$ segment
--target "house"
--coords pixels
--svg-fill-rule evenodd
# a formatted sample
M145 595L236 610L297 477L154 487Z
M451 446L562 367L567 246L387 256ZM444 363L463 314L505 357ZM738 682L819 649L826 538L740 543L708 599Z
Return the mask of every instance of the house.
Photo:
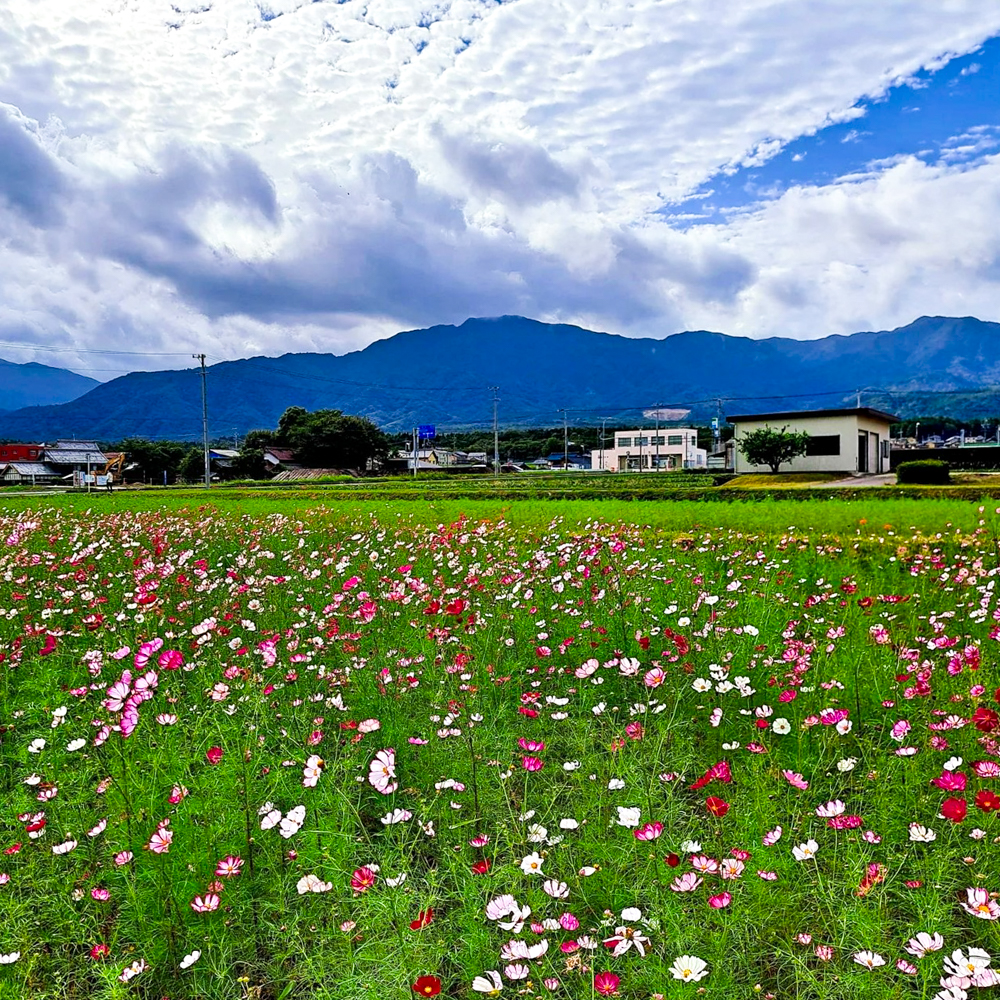
M295 454L292 449L275 447L269 447L264 450L263 457L265 464L270 471L277 471L279 466L284 469L296 469L301 468L301 464L296 461Z
M762 427L808 433L810 438L806 454L783 465L783 470L791 472L834 472L846 474L876 474L888 472L890 467L890 426L899 421L896 416L868 407L858 407L726 416L728 422L734 425L736 443L749 432ZM740 474L770 471L768 467L750 465L737 447L734 471Z
M43 461L57 470L64 479L72 478L75 473L91 471L104 468L108 463L108 459L94 440L60 439L53 445L46 445L43 452Z
M697 447L697 429L689 427L623 430L615 433L612 447L591 451L591 465L594 469L610 471L651 471L660 472L691 468L707 469L707 450Z
M46 484L58 482L63 476L60 472L43 462L11 462L5 463L0 460L0 484L7 485L27 485Z
M0 465L11 462L41 462L44 445L38 444L9 443L11 444L0 444Z
M567 456L562 453L554 453L538 460L539 463L553 469L587 470L592 468L592 461L590 456L578 453L569 452Z

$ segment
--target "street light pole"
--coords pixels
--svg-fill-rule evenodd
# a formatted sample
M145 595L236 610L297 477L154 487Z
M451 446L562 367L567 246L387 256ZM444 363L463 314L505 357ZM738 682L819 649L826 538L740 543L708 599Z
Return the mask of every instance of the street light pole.
M603 471L605 467L604 460L605 429L608 418L606 417L602 419L601 437L600 468Z

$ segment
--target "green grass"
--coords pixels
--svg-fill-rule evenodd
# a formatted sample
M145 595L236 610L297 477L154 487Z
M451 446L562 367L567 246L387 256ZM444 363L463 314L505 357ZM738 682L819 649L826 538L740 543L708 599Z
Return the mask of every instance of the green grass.
M977 810L975 796L999 784L971 773L971 762L991 759L990 735L970 725L937 733L927 725L992 704L997 551L994 508L956 499L782 500L731 503L453 499L365 503L308 492L231 490L3 499L0 534L0 824L0 866L0 954L22 953L0 971L1 998L407 998L418 975L439 976L444 996L471 998L473 977L513 964L500 951L512 939L549 948L528 962L527 979L505 979L504 995L595 997L593 973L615 971L621 997L758 996L891 998L934 995L943 964L937 953L918 960L915 978L893 968L914 932L942 933L946 949L1000 946L1000 923L973 918L959 903L968 886L1000 890L997 813ZM116 707L101 705L123 669L156 671L157 685L130 736L100 730L120 720ZM669 888L692 864L687 838L717 862L746 850L746 870L734 881L711 875L690 894ZM240 875L223 879L218 910L196 914L190 902L209 891L217 862L230 854L243 860ZM487 902L508 892L533 912L522 928L502 929L486 915ZM307 806L302 828L288 839L261 827L260 808ZM649 937L648 954L616 957L599 942L623 923ZM365 779L377 751L394 747L398 788L383 796ZM533 850L544 854L543 873L567 886L568 898L556 900L518 866ZM929 783L953 754L963 758L968 790L948 793ZM696 986L675 981L669 967L683 953L704 958L710 971ZM641 842L619 820L619 807L639 807L642 823L662 823L660 838ZM834 831L815 808L838 798L862 826ZM967 798L969 817L955 825L936 816L947 796ZM848 711L849 733L813 721L824 708ZM690 786L717 762L728 761L733 781ZM352 892L351 874L372 863L380 868L371 889ZM870 973L851 960L861 948L880 952L888 964ZM797 863L790 848L812 837L821 845L815 861ZM324 759L316 787L302 787L303 766L312 753ZM163 819L174 836L167 854L146 848ZM327 892L299 894L295 884L308 873L331 885ZM150 966L127 985L116 977L138 958ZM936 831L933 844L909 839L913 821ZM29 838L25 823L45 812L44 836ZM379 821L394 807L413 814L398 825ZM706 809L708 795L730 805L721 819ZM179 671L157 661L170 648L184 661ZM782 771L803 773L811 787L795 790ZM870 864L885 878L857 893ZM782 839L765 848L760 837L780 824ZM409 927L430 906L435 916L426 928ZM719 910L707 899L726 890L733 899ZM588 935L597 948L559 949ZM201 959L182 971L180 957L197 949ZM132 660L157 639L148 666ZM816 958L816 944L834 948L831 962ZM913 728L895 739L891 727L902 719Z

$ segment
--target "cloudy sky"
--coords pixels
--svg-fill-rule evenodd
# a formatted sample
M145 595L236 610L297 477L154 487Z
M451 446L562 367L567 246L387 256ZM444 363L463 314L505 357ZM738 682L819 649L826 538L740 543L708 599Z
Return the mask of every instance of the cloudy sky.
M0 8L0 357L65 365L105 380L124 368L180 367L192 350L223 358L301 350L346 352L399 330L511 312L635 336L663 336L686 329L803 337L900 326L925 313L1000 318L1000 4L969 0L383 0L6 0Z

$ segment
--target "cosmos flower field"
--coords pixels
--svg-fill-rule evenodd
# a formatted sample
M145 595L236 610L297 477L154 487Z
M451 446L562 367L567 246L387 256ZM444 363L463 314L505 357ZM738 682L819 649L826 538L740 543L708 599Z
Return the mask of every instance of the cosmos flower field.
M672 531L593 519L538 527L474 517L444 523L407 513L393 520L324 509L298 514L192 509L154 512L38 508L0 513L0 998L401 998L419 996L948 998L1000 995L1000 782L998 514L980 507L962 529L890 525L833 533L788 527ZM878 505L858 506L860 523L879 519Z

